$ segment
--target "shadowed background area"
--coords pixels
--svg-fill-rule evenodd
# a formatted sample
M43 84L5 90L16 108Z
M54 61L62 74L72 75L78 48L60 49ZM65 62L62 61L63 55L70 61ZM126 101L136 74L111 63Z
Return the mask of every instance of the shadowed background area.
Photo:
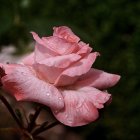
M83 140L98 140L102 139L107 140L136 140L140 139L139 133L140 129L140 110L139 112L140 104L140 73L139 75L140 67L140 1L138 0L84 0L56 0L0 0L0 49L2 50L12 45L16 47L15 57L18 58L22 54L24 54L33 50L33 45L30 45L33 40L29 31L35 31L41 36L52 35L52 26L58 26L65 25L70 27L81 39L83 41L90 44L93 48L93 50L100 52L101 56L97 60L93 67L107 71L111 73L116 73L122 76L121 80L117 86L108 91L112 93L113 99L111 105L100 111L101 117L98 121L83 127L71 128L67 128L70 132L80 136ZM3 111L0 111L0 127L4 127L4 120L7 124ZM0 110L2 110L1 106Z

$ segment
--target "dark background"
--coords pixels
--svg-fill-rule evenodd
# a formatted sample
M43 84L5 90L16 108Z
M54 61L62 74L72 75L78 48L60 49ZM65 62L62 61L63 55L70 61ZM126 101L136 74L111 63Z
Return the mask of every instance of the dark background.
M11 44L15 45L17 47L17 51L16 55L22 54L28 51L28 44L33 40L29 32L33 31L37 32L40 36L52 34L52 27L55 26L64 25L68 26L85 42L90 43L94 51L99 51L101 55L93 66L94 67L113 73L120 74L122 78L117 86L109 90L113 96L113 100L110 106L101 111L101 117L98 121L83 127L73 128L69 128L80 135L86 140L136 140L140 139L140 110L139 112L140 104L140 73L139 75L140 67L140 0L0 0L0 47Z

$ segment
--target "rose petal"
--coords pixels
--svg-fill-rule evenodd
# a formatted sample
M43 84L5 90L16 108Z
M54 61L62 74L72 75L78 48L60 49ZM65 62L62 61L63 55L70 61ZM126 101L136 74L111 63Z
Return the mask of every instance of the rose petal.
M98 117L98 112L97 108L103 108L103 104L109 100L110 96L111 95L101 91L100 91L92 87L83 87L85 88L77 89L78 90L72 89L74 90L66 89L61 89L62 94L64 99L65 105L64 109L60 110L61 111L56 110L52 110L55 117L62 123L69 126L78 126L85 125L96 120Z
M58 54L49 48L45 42L34 32L31 32L33 36L33 38L34 38L36 42L35 49L35 59L37 62L44 59L49 58L47 57L57 56Z
M53 109L61 109L64 107L63 98L60 92L52 85L41 80L37 78L34 72L31 68L23 66L18 66L12 73L5 76L2 79L3 84L4 88L5 89L7 90L15 96L17 100L33 101L36 102L46 105Z
M95 53L91 53L80 60L72 65L72 66L62 72L62 74L56 79L55 84L57 86L61 86L73 84L78 78L80 76L83 74L87 73L90 69L96 58L99 55L96 51Z
M113 74L108 73L101 70L93 69L92 68L89 72L84 75L81 76L76 83L75 87L76 86L81 86L79 87L86 86L92 86L99 89L106 89L113 86L119 81L120 77L119 75Z
M51 66L49 66L42 64L36 63L38 64L34 64L33 66L37 73L39 78L45 81L53 84L54 82L57 78L62 72L62 71L65 69Z
M90 53L92 50L92 48L88 46L90 45L85 43L81 41L77 44L79 45L79 50L75 53L78 54L82 55Z
M20 65L16 64L1 64L0 62L0 66L5 72L5 74L9 74L13 72L16 67Z
M70 55L65 55L53 57L45 59L44 60L39 62L39 64L43 64L52 67L50 66L60 68L65 68L69 66L73 63L77 61L81 58L81 56L76 54L68 54Z
M34 63L34 59L35 55L34 57L34 52L30 54L21 60L21 62L25 64L26 65L32 65Z
M49 48L49 49L53 51L59 55L71 54L74 50L76 50L78 46L77 47L77 43L73 43L69 42L68 41L63 39L56 36L53 36L49 37L43 37L42 39Z
M55 36L65 39L70 42L77 42L75 43L79 42L80 38L73 33L70 28L69 28L65 26L61 26L59 27L55 27L53 28L54 30L53 36Z
M40 78L46 81L49 81L50 83L54 83L55 81L62 72L69 66L81 58L82 57L76 54L69 54L71 55L66 55L53 57L45 59L46 60L41 61L38 63L34 65L35 70L36 70L39 75Z

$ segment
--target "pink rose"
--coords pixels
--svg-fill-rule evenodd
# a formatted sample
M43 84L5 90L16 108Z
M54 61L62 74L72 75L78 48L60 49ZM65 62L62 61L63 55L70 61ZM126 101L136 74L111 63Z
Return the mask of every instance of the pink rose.
M38 102L47 106L50 107L55 117L62 123L69 126L79 126L84 125L96 120L99 116L98 109L103 108L105 103L110 99L111 95L104 90L115 85L119 80L120 76L114 74L110 74L103 71L92 68L91 67L99 53L95 52L91 52L92 48L87 44L81 41L71 30L71 29L65 26L59 27L54 27L54 31L53 36L40 38L36 33L32 32L33 37L36 41L35 48L34 52L32 53L23 60L21 64L8 65L0 64L5 70L6 75L2 77L3 88L7 90L16 97L17 100L22 100Z

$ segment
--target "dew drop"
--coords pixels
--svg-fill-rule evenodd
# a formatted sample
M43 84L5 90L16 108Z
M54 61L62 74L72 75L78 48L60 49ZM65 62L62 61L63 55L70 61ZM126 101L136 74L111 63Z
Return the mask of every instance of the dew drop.
M18 90L22 90L22 88L20 87L18 87Z
M20 73L25 76L26 74L23 72Z
M47 92L47 96L50 96L49 92L48 94Z
M108 100L108 97L105 97L105 101Z
M70 123L72 123L72 119L68 119L68 121L67 119L68 123L72 124Z
M58 113L58 110L53 111L56 113Z
M65 114L65 117L68 118L68 114Z
M106 91L105 89L104 92L108 93L107 89Z
M62 100L61 96L60 98L59 96L59 100Z

